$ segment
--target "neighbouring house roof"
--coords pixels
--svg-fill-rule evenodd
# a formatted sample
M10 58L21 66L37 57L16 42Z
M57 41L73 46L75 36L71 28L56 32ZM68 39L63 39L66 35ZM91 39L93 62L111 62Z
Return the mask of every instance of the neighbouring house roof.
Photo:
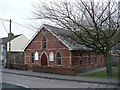
M7 37L2 37L4 38L0 38L0 42L1 40L0 44L7 44L5 43L9 42L9 38ZM17 37L21 35L16 35L12 37L11 40L15 39Z
M54 26L43 24L40 29L36 32L30 40L26 45L24 48L24 51L30 43L36 36L38 33L39 32L40 32L43 27L45 28L50 32L60 41L66 46L70 49L68 50L85 50L90 49L86 47L77 43L69 38L68 38L64 35L73 35L73 33L68 30L62 29L64 28L59 28Z
M14 52L24 52L24 50L23 49L27 42L29 41L27 37L22 34L20 34L20 35L12 40L11 41L11 51ZM7 43L7 51L9 51L9 43Z

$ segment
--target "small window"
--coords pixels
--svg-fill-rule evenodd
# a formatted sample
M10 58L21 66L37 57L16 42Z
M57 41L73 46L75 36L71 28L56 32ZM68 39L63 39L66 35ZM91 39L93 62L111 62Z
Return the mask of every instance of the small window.
M97 62L97 53L95 53L94 58L95 58L95 62Z
M35 57L35 60L39 60L39 55L37 51L36 50L34 57L35 55L34 59Z
M81 52L80 55L79 60L80 64L83 64L83 57Z
M42 38L42 49L46 49L46 39L45 34Z
M31 63L34 63L34 53L32 51L31 56Z
M61 65L61 53L59 51L56 56L57 65Z
M50 52L49 56L49 60L52 61L54 61L54 53L52 52Z
M88 63L91 63L91 56L89 51L88 54Z
M3 50L2 53L3 51L3 56L6 56L6 50L5 46L3 46Z

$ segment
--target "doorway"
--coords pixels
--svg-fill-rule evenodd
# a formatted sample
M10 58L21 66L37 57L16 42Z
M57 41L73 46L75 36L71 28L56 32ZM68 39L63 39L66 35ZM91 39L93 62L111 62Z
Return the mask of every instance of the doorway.
M41 66L47 66L47 57L45 53L43 53L41 57Z

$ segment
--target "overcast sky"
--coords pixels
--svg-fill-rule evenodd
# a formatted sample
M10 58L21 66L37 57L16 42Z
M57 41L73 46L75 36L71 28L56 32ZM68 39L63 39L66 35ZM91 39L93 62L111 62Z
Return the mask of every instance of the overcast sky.
M12 19L12 21L17 22L26 26L29 26L29 22L30 23L34 22L30 20L29 17L31 17L30 13L31 11L32 8L33 10L32 4L34 3L36 3L41 0L0 0L0 18L2 18L5 19ZM34 32L31 30L22 26L18 25L14 23L12 23L12 31L15 35L18 34L23 34L27 37L29 38L36 32ZM0 38L2 37L6 37L7 35L8 30L9 32L9 22L3 21L1 21L1 19L0 20ZM3 27L5 26L5 28ZM6 30L4 29L6 28ZM4 26L3 25L4 23Z
M33 16L30 14L32 13L30 13L33 8L32 4L37 3L40 1L44 1L44 0L0 0L0 18L2 18L5 19L12 19L12 21L22 24L26 26L29 26L31 24L35 24L32 20L28 19ZM18 25L14 23L12 23L12 31L15 35L22 34L23 34L30 39L31 37L35 32L34 30L34 32L31 30L22 26ZM6 37L7 35L8 30L9 32L9 22L3 21L1 21L1 19L0 20L0 38L2 37ZM46 22L44 20L43 22L39 22L40 26L41 25ZM53 0L45 0L46 1L44 2L51 1ZM99 0L94 0L97 1ZM4 23L4 27L3 25ZM5 29L6 27L6 31Z

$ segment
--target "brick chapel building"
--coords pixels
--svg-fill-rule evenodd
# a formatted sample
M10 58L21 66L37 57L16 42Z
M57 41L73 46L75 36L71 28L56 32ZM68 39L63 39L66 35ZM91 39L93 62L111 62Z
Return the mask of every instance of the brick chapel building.
M61 28L56 27L44 24L41 27L27 44L25 48L24 47L25 55L25 65L26 63L29 67L29 69L33 69L35 71L54 72L52 73L68 74L73 75L77 72L81 72L87 70L102 66L104 66L104 62L103 55L99 54L100 55L96 55L94 51L92 49L86 48L87 47L81 45L77 43L76 43L68 38L67 38L62 34L73 34L69 31L65 30ZM74 68L74 74L73 72L68 70L68 68L73 70ZM43 67L46 68L48 69L43 69ZM40 68L40 70L37 69ZM34 67L37 66L36 68ZM42 70L41 68L42 66ZM67 67L67 71L66 69ZM58 70L55 70L56 69Z

